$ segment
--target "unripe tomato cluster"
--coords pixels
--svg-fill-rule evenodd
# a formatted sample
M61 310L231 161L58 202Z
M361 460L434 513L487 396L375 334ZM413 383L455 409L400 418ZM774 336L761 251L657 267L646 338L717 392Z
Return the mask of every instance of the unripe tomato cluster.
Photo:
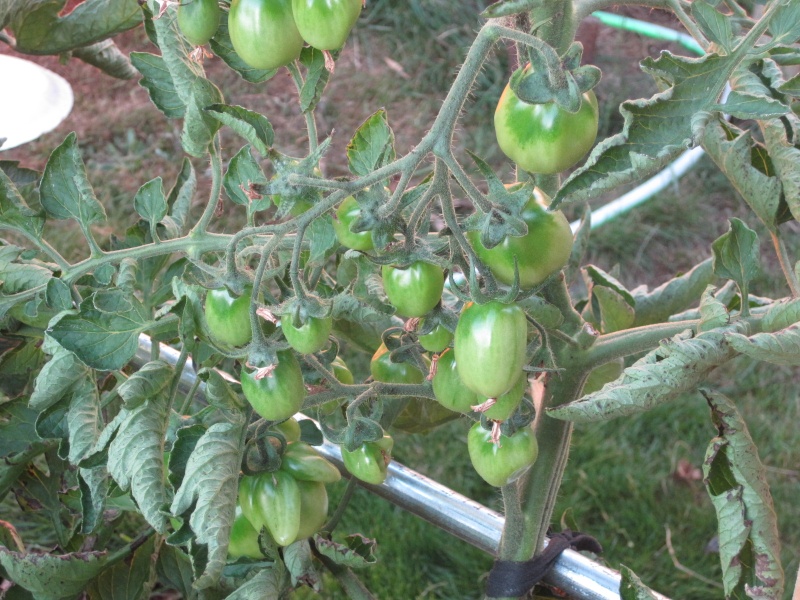
M341 476L337 468L311 446L298 440L287 443L279 470L241 477L239 488L238 504L240 512L234 523L228 554L235 558L242 556L257 558L261 556L258 540L259 531L264 527L278 546L286 546L297 540L309 537L318 531L326 521L328 509L328 497L325 485L339 481Z
M298 58L305 43L320 50L335 50L343 46L362 9L362 0L232 0L228 17L228 28L231 41L236 52L242 60L252 68L270 70L284 66ZM197 46L206 44L216 33L222 15L217 0L181 0L178 10L178 24L187 41Z

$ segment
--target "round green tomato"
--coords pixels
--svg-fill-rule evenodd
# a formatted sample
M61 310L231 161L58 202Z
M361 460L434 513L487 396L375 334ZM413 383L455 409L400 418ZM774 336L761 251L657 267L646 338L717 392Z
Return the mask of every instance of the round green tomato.
M292 417L274 426L279 432L283 434L288 444L299 441L301 436L301 429L298 421Z
M421 317L435 307L441 299L444 286L444 274L440 266L418 261L403 269L386 265L382 267L382 278L385 291L389 300L397 308L397 314L406 317Z
M374 442L366 442L352 452L342 448L342 458L347 471L360 480L371 484L378 485L384 482L386 478L388 465L391 460L391 452L394 440L388 435L384 435L382 439Z
M598 391L606 384L617 379L622 373L624 369L624 363L623 359L618 359L601 365L592 370L589 374L583 388L583 395L585 395Z
M436 353L444 351L449 345L453 338L453 334L442 325L438 324L429 334L419 335L419 341L421 346L428 352ZM422 320L420 323L420 329L422 326Z
M327 344L332 327L332 320L331 316L322 318L311 317L307 317L305 322L298 327L294 326L292 315L288 315L281 319L281 327L285 337L290 346L302 354L311 354L320 350Z
M498 143L504 153L525 171L541 174L555 174L571 167L584 157L592 147L597 136L599 111L596 98L592 90L583 94L581 106L576 113L570 113L553 102L541 104L529 104L519 99L508 84L499 100L494 117L495 130Z
M479 423L475 423L471 428L468 434L468 452L473 466L478 474L489 484L496 487L501 487L513 481L526 472L535 461L538 455L538 445L535 436L530 426L520 430L511 436L501 435L497 445L491 439L491 431L484 429Z
M242 512L241 507L237 504L234 521L231 530L228 551L228 557L235 559L243 557L258 559L264 556L260 548L258 540L259 533L245 516Z
M535 189L533 195L523 208L521 215L529 230L525 236L507 236L495 247L488 249L481 243L479 232L474 230L467 232L467 237L476 253L500 282L510 285L514 282L515 257L517 262L520 287L524 289L534 287L564 267L569 260L573 243L573 235L568 221L561 211L551 212L547 210L548 203L540 191Z
M527 321L523 310L515 305L492 301L485 304L468 304L460 315L454 338L455 360L459 375L465 385L479 395L489 398L496 398L508 391L517 381L526 361L527 331Z
M432 380L433 391L438 402L447 409L461 413L470 413L473 405L479 404L478 395L463 384L458 372L455 360L455 352L451 348L439 356L436 367L436 372Z
M292 0L293 11L297 27L305 41L315 48L322 50L335 50L343 46L351 29L357 20L362 8L362 0Z
M364 252L374 249L374 246L371 231L355 232L351 230L352 224L357 220L360 215L360 208L357 202L353 196L348 196L338 208L336 212L336 217L333 221L335 233L340 244L348 248Z
M311 445L301 442L288 444L282 457L280 470L289 473L298 481L310 481L326 483L335 483L341 479L341 475L338 469L315 449Z
M390 353L383 343L375 353L372 358L370 365L370 371L373 377L376 381L388 383L422 383L425 379L425 374L418 368L411 363L405 362L392 362L390 358Z
M242 392L258 414L265 419L273 421L282 421L294 415L300 410L306 394L300 365L291 350L278 352L278 364L270 375L257 380L254 375L258 371L248 372L243 369L241 377Z
M232 0L228 18L229 33L234 50L245 63L256 69L272 70L287 65L299 57L304 43L297 29L292 13L291 0Z
M249 289L239 297L235 297L225 288L209 290L206 295L204 312L209 331L214 341L230 346L242 346L250 342L252 335L249 312L251 300L251 293Z
M300 491L301 504L300 509L300 525L296 539L299 540L308 538L318 532L325 523L327 519L328 509L328 494L324 483L316 481L305 481L297 480L297 485Z
M482 413L489 419L497 421L504 421L510 417L520 404L526 390L527 384L527 379L523 372L511 389L497 398L495 403L487 410ZM489 400L485 397L479 397L478 405Z
M188 41L195 46L205 45L215 34L219 26L221 12L217 0L182 0L178 6L177 21L181 32Z

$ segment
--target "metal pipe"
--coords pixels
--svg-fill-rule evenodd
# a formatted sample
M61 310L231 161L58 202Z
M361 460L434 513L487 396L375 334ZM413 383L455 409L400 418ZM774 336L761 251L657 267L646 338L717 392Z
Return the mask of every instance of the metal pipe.
M440 528L446 532L492 555L496 554L504 524L504 516L396 462L389 464L387 480L379 486L358 482L366 489ZM577 600L619 600L620 574L572 550L566 550L560 557L544 581L562 590ZM350 476L344 467L340 447L325 440L317 449L339 468L346 477ZM139 348L133 362L139 367L150 360L152 342L148 336L140 335ZM180 380L180 390L188 392L196 378L191 362L187 361ZM162 343L159 352L160 359L174 365L180 352ZM197 395L202 395L205 383L198 387ZM661 600L670 600L664 596L656 595ZM298 419L308 418L298 414Z

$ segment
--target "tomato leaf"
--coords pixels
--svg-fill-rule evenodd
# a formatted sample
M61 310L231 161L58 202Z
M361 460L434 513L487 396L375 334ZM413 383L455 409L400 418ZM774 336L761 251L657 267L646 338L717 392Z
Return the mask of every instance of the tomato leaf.
M772 304L763 318L761 324L763 330L767 332L774 332L785 328L800 321L800 298L796 299L784 300Z
M216 33L210 41L210 45L213 52L225 62L229 67L235 71L246 81L250 83L260 83L268 80L276 74L278 70L269 70L255 69L244 62L236 53L231 42L228 27L227 18L222 18Z
M101 573L98 577L93 580L86 590L90 600L139 600L150 597L150 593L155 583L155 575L156 559L159 549L156 545L155 536L151 536L144 544L138 548L129 560L119 563Z
M741 416L732 402L724 395L703 391L712 413L712 419L719 433L709 444L703 464L704 482L716 511L719 522L719 551L726 597L779 598L783 597L784 577L780 561L780 541L776 517L764 467L759 458L757 449Z
M296 587L301 584L306 585L318 593L321 589L321 578L314 564L309 542L306 538L295 542L286 547L283 554L284 562L290 575L292 586Z
M148 53L140 52L132 52L130 58L133 65L142 76L138 84L148 91L151 101L167 118L181 118L185 115L186 105L177 92L171 75L166 63L162 57Z
M193 83L187 105L181 139L184 150L191 155L197 157L205 156L212 139L220 127L219 122L204 111L208 106L220 103L223 99L220 90L211 82L203 77L197 77Z
M9 229L18 231L27 236L36 239L40 238L44 227L45 215L42 211L35 211L28 206L12 180L4 171L0 168L0 230Z
M74 597L82 592L88 583L106 568L108 556L105 552L79 552L61 555L51 554L40 554L13 552L0 545L0 564L11 580L32 593L37 600L59 600Z
M729 231L721 236L712 244L714 273L718 276L735 281L740 291L742 298L743 312L747 314L749 283L758 274L760 253L757 234L738 218L731 218Z
M197 180L193 165L188 158L184 158L182 163L181 168L174 185L170 191L167 200L169 208L169 215L175 223L179 231L183 231L194 194L197 187Z
M154 324L145 308L134 296L126 297L129 304L125 312L108 312L96 309L91 297L84 301L78 314L67 314L48 330L49 335L65 348L75 353L85 364L96 369L112 371L120 369L126 365L135 354L138 347L138 335Z
M730 316L724 303L714 296L716 288L710 284L706 289L702 296L699 310L700 314L700 322L697 328L698 332L708 331L720 327L726 326L730 320Z
M175 489L179 488L184 478L188 461L198 442L206 431L206 427L200 424L195 424L178 429L170 454L169 461L169 478L170 482Z
M34 410L40 412L52 406L63 398L69 391L75 383L90 376L90 371L73 353L56 344L52 344L53 356L42 368L36 378L33 391L30 397L29 405Z
M380 109L368 118L357 130L347 146L347 154L350 171L355 175L364 176L393 161L396 157L394 133L389 126L387 114L384 109Z
M141 11L137 0L87 0L63 17L58 16L64 6L64 1L31 2L27 0L16 0L8 7L0 10L0 22L5 22L3 12L10 12L12 16L10 25L16 35L15 50L31 54L58 54L108 38L139 25L142 21Z
M35 430L35 422L38 412L28 407L27 403L24 398L21 398L0 404L0 458L5 458L13 454L25 451L37 437Z
M333 225L331 215L323 215L312 222L307 231L307 236L310 241L310 253L307 263L309 268L318 265L323 265L327 258L332 255L338 245L336 234Z
M268 181L261 168L252 156L249 145L245 145L230 161L228 168L223 178L223 184L228 196L233 202L247 207L249 214L269 208L271 202L269 198L258 194L253 190L252 185L267 185Z
M731 50L733 39L733 34L730 17L720 13L710 4L704 0L699 0L691 4L691 13L704 35L711 41L722 47L725 54L729 54Z
M154 230L156 226L167 214L168 207L163 188L163 182L160 176L141 186L134 197L134 207L137 213L146 221L150 224L151 230Z
M787 131L782 122L778 121L767 121L764 125L763 132L767 149L776 173L780 179L786 202L794 219L800 218L800 177L796 168L800 157L800 150L787 138ZM791 118L792 125L797 127L797 118ZM778 222L789 219L781 219L779 214Z
M159 359L145 364L117 387L116 391L123 400L125 408L132 410L147 400L166 389L171 382L175 371L169 364Z
M159 579L178 591L185 600L197 600L198 596L198 592L192 588L193 576L191 561L188 555L178 547L165 544L161 547L158 557L156 567Z
M620 568L621 578L619 591L621 600L657 600L658 597L648 588L632 570L622 564Z
M265 598L281 598L288 585L287 571L278 558L272 566L263 569L236 590L231 595L227 596L225 600L262 600Z
M223 104L213 104L206 107L205 111L213 117L229 127L248 142L263 156L267 156L268 152L274 141L274 133L272 125L267 118L262 115L239 106L231 106Z
M327 68L325 54L321 51L310 46L302 49L300 61L306 68L306 79L300 91L300 108L303 113L307 113L314 110L322 96L331 74ZM334 51L330 53L333 60L337 59L340 51Z
M631 293L635 301L636 316L633 326L642 326L666 321L669 317L687 308L697 301L707 285L714 280L712 260L709 258L695 266L689 271L666 282L651 291L645 286L640 286L632 290Z
M103 515L109 488L109 479L107 471L103 466L94 468L79 468L79 480L78 478L81 500L81 511L82 517L81 532L85 534L92 533L103 521Z
M365 568L377 562L376 552L377 548L377 542L360 534L353 534L346 537L343 544L318 536L313 537L319 553L339 565L355 569Z
M214 423L199 439L188 461L184 478L174 497L170 510L175 515L183 515L191 510L189 523L198 543L207 547L207 559L203 573L194 583L194 588L200 590L213 586L221 575L227 559L227 548L234 517L240 467L244 445L243 431L246 426L244 415L240 412L235 414L235 421Z
M47 163L40 185L40 197L42 206L49 215L57 219L74 219L85 228L92 224L105 221L106 217L104 209L95 196L88 179L85 167L76 143L76 135L73 131L66 137L63 143L52 152Z
M108 447L108 471L122 490L130 490L147 522L157 531L163 533L167 531L167 520L163 508L168 501L167 490L164 478L164 440L169 421L168 404L166 395L162 393L149 399L132 410L122 409L119 414L123 415L115 436ZM109 427L116 426L113 422Z
M735 350L756 359L779 365L790 366L800 365L800 323L796 323L773 333L761 333L748 337L741 335L730 335L729 339L732 346Z
M100 409L100 397L93 377L84 377L73 386L69 403L69 409L66 417L69 434L69 450L68 459L72 464L76 464L91 451L99 438L103 425Z
M691 332L685 332L661 343L659 347L646 355L624 370L623 375L615 381L606 385L599 391L587 395L582 399L546 411L555 418L579 422L601 421L640 413L677 398L683 393L696 390L698 385L712 369L734 357L736 353L727 338L727 334L738 332L738 325L725 330L714 330L692 337Z

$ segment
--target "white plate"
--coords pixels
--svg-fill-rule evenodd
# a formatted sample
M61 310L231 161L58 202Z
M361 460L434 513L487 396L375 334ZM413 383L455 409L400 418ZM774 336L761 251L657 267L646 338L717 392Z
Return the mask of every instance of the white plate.
M8 138L0 147L0 151L7 150L33 140L53 129L67 117L73 106L73 94L71 86L66 80L49 70L27 60L0 54L0 115L0 138Z

